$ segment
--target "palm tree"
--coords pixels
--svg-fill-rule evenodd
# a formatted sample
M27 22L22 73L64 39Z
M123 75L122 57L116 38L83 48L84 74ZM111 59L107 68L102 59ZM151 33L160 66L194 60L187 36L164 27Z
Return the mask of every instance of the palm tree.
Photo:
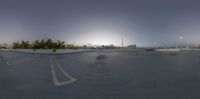
M15 49L20 48L20 44L18 40L17 42L13 42L12 48Z
M47 47L50 49L54 48L53 47L53 43L52 39L48 39L46 42Z
M29 41L23 41L22 39L20 46L22 48L26 49L31 47L31 43L30 45Z
M40 48L47 49L47 47L45 45L45 40L41 39L43 40L41 40L39 46L40 44Z
M65 41L62 41L61 43L61 47L62 49L66 48Z
M32 48L35 49L39 49L40 48L40 44L39 40L36 40L36 42L35 40L33 44L32 42Z
M25 49L32 48L35 50L38 49L54 49L54 53L56 49L62 49L66 48L75 49L79 48L79 47L72 44L67 44L66 46L65 41L63 41L57 40L56 42L49 38L50 39L45 40L41 39L43 40L35 40L31 45L29 41L26 41L22 40L21 42L17 41L18 42L13 42L12 48L16 49L21 48Z
M62 41L57 40L57 44L56 42L57 46L56 48L63 49L66 47L65 44L65 43L66 42Z

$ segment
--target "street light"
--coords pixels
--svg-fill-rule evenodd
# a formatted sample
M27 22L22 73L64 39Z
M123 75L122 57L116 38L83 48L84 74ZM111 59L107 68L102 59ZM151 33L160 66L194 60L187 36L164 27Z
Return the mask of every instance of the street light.
M183 36L180 36L179 38L180 42L180 48L184 46L182 44Z
M181 43L181 41L183 38L183 36L179 36L179 38L178 42L180 39L180 43ZM179 46L178 47L179 43L176 47L178 50ZM181 46L182 45L180 45L180 46Z

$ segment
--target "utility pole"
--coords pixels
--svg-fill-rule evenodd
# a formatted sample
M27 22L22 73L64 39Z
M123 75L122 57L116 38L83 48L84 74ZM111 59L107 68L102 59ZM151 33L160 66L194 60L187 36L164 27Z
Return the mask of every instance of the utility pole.
M123 34L122 36L121 46L123 49Z

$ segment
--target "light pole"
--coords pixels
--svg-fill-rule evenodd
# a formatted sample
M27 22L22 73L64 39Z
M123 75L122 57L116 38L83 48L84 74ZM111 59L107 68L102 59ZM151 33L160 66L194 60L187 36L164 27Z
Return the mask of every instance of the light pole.
M179 37L180 43L180 48L183 46L182 43L183 36L181 36Z
M121 46L123 49L123 34L122 36Z

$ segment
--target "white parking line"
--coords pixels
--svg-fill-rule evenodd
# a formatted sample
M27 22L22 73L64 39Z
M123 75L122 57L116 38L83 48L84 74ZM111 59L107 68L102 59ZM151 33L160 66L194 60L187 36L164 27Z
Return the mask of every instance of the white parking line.
M52 78L55 86L59 86L69 84L74 82L78 80L74 78L64 71L64 70L60 65L55 58L56 57L51 56L50 59L51 66L52 70L51 69L52 74ZM54 60L56 64L59 68L59 69L63 74L64 76L70 79L69 81L59 82L55 72L55 66L54 68L55 64L54 66L53 61Z

